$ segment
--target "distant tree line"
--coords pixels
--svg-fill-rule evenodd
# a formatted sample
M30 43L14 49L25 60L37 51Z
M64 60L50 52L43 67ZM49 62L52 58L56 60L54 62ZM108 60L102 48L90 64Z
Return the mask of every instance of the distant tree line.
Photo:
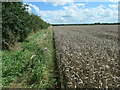
M6 49L10 50L11 47L15 46L16 42L23 42L25 39L30 33L35 32L42 29L46 29L50 24L49 24L42 20L39 16L32 14L30 14L27 10L28 4L24 5L20 2L3 2L2 5L2 49Z
M78 25L76 26L83 25L120 25L120 23L101 23L97 22L99 23L87 24L52 24L52 26L69 26L74 25L72 26L76 25L74 26Z

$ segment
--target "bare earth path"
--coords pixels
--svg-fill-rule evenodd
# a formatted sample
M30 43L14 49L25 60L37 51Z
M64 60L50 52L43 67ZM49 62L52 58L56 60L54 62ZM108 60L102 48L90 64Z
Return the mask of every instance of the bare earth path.
M61 87L66 88L99 88L103 87L106 88L113 88L120 87L120 85L119 81L120 81L119 75L118 54L118 26L116 25L111 25L113 26L107 25L103 25L97 26L99 25L95 25L93 26L56 26L52 27L54 30L54 34L56 49L57 60L60 74L61 86Z

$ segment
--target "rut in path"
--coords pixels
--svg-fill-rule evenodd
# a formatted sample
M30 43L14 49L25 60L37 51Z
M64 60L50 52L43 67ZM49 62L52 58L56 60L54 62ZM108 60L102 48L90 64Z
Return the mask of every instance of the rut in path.
M97 26L98 25L94 26L55 26L53 27L54 31L55 44L56 48L56 57L57 61L56 61L58 68L60 77L59 75L59 77L61 85L59 86L62 88L107 88L115 88L120 87L119 80L120 82L119 74L118 55L117 34L118 32L117 25L110 26L108 25L103 25Z

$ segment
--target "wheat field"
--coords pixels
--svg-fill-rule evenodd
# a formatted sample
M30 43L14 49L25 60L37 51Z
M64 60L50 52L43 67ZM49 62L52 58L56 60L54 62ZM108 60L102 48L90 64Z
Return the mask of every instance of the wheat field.
M62 89L63 88L115 88L120 87L119 68L118 59L119 61L118 55L119 57L118 50L119 52L118 43L118 25L88 25L84 26L55 26L51 28L54 29L54 35L56 48L56 52L58 67L60 75L60 80Z

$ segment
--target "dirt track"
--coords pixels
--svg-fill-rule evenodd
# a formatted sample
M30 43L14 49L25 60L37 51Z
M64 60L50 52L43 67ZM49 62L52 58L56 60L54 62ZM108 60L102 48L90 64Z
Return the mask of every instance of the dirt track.
M118 73L119 72L118 67L119 67L118 62L118 26L116 25L109 26L107 25L103 25L97 26L98 25L94 26L55 26L53 27L54 31L54 34L56 49L57 60L60 74L61 86L61 87L66 88L87 88L99 88L103 87L105 88L109 87L110 88L120 87L120 83L118 83L120 79Z

